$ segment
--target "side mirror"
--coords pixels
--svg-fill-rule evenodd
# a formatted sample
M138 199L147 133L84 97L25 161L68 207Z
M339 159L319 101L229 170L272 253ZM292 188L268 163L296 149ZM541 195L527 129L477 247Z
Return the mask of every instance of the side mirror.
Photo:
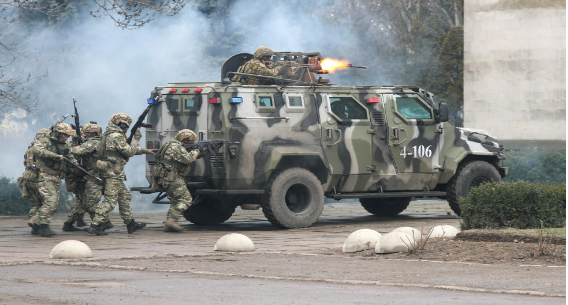
M446 103L439 103L439 105L438 109L436 113L436 121L439 122L447 122L449 119L449 111L448 107Z

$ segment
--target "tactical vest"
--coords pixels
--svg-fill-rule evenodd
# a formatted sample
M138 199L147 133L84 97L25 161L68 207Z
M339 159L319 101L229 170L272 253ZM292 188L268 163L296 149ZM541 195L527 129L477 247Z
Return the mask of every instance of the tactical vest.
M81 159L82 159L82 163L84 168L91 172L92 171L96 169L96 165L98 153L101 142L100 137L90 137L92 138L87 138L86 142L93 141L99 141L95 150L89 154L83 155Z
M167 159L166 157L166 153L169 148L175 144L171 141L165 145L161 147L160 148L157 153L157 164L163 164L163 165L166 169L167 170L172 170L176 172L178 174L183 173L188 169L188 165L181 163L171 159Z
M62 178L67 168L65 162L54 159L53 158L41 157L38 156L37 161L37 165L40 171L51 175L58 176ZM68 153L68 147L66 143L60 143L50 138L38 140L46 144L46 150L56 154L66 156Z

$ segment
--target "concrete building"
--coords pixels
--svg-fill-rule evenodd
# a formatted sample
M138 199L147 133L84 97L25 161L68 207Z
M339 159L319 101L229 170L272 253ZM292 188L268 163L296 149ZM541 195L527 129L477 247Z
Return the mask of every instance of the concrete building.
M464 57L464 127L484 129L504 142L507 148L539 147L543 148L566 147L566 2L558 0L465 0L464 15L465 46Z

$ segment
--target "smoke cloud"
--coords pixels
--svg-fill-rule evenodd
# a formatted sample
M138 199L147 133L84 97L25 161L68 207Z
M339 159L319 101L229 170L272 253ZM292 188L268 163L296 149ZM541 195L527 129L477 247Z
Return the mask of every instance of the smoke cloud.
M104 130L111 115L120 112L125 112L135 120L146 106L146 100L154 87L165 85L170 82L187 82L220 81L220 71L222 63L233 54L245 52L252 53L260 46L267 46L277 51L321 52L322 56L348 60L355 65L368 65L368 70L348 70L325 76L333 83L343 85L366 85L377 84L386 80L380 78L377 67L363 58L351 58L364 41L360 41L357 34L350 32L350 24L330 22L334 17L328 10L331 2L327 1L314 4L306 4L282 2L274 4L255 1L236 1L229 7L205 10L189 3L178 15L171 17L161 17L137 30L123 30L115 26L111 19L82 17L82 23L70 29L55 31L51 29L35 33L23 46L43 55L40 62L31 61L21 63L20 68L33 74L49 73L34 89L39 97L40 112L32 116L20 111L2 116L0 123L0 133L3 142L1 156L0 176L19 177L23 170L23 154L39 129L49 127L64 115L73 113L72 97L76 98L82 124L95 120ZM144 156L135 156L126 166L129 186L148 184L145 179ZM357 79L365 79L366 83L357 82ZM74 122L70 116L65 122Z

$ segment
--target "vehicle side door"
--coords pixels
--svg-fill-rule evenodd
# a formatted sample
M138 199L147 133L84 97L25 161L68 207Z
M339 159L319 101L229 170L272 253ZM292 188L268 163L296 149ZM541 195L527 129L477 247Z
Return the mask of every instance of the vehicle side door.
M321 139L324 152L328 160L330 173L339 181L335 186L337 191L344 192L366 191L365 186L373 171L372 146L372 132L369 110L354 96L350 94L342 94L329 93L321 94L324 107L320 107L320 112L322 131Z
M421 96L412 94L386 94L388 109L387 115L388 133L388 145L396 166L397 173L431 173L438 172L439 156L439 128L434 116L435 112L434 107L425 101Z

